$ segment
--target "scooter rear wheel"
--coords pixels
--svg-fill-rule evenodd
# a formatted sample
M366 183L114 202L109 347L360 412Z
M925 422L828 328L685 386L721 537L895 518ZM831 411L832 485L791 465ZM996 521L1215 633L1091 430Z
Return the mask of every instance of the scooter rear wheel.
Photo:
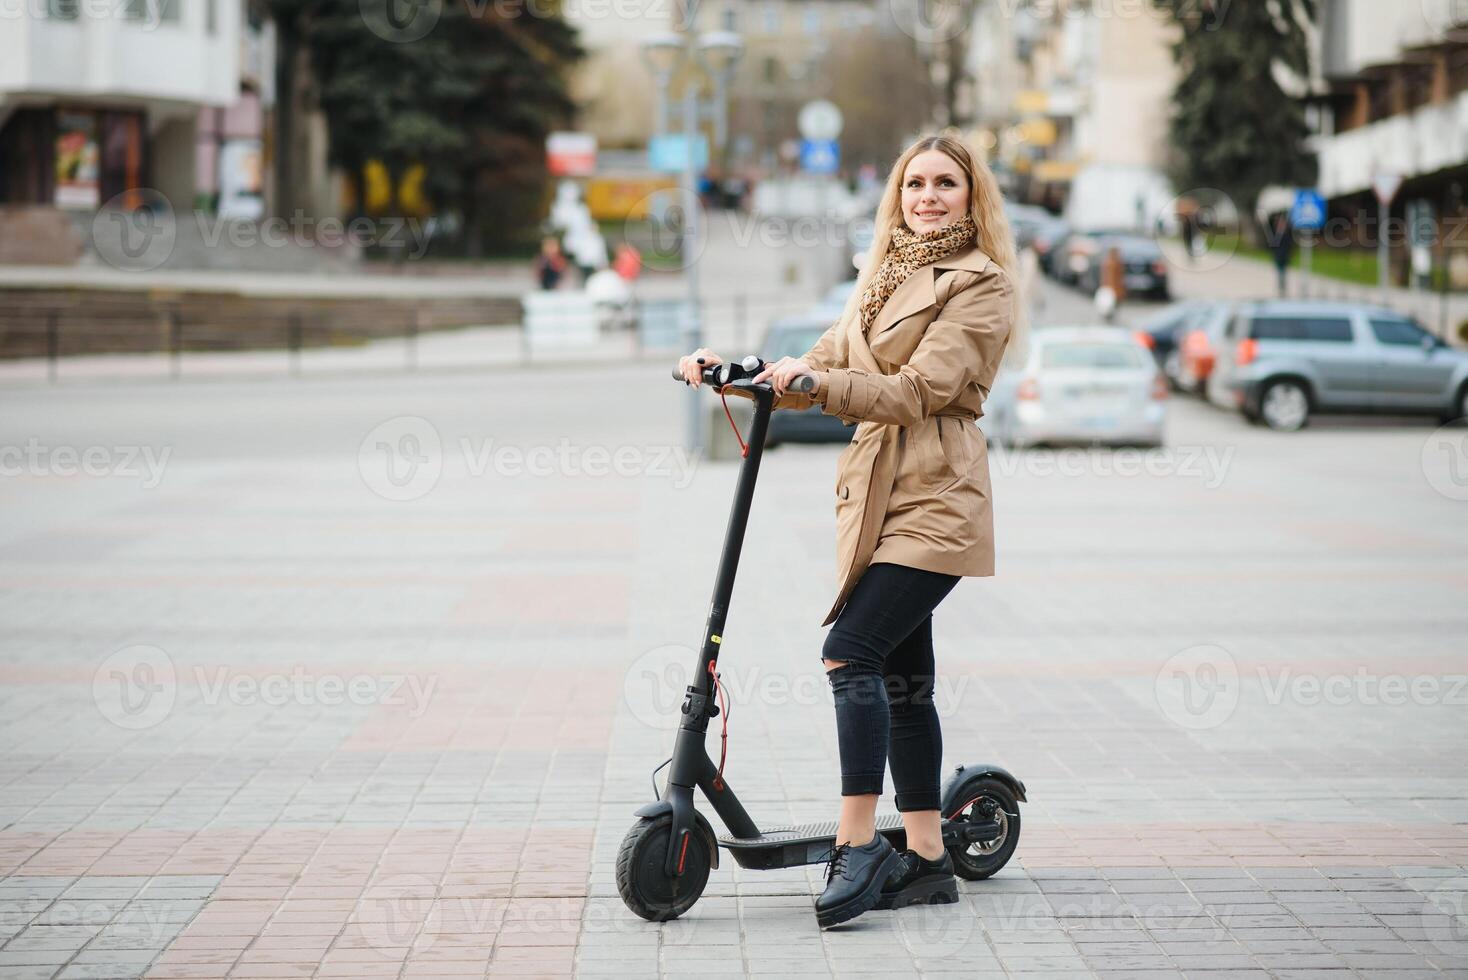
M966 788L962 798L969 800L955 813L948 816L952 822L986 822L991 819L998 821L1000 832L997 838L949 847L957 875L967 880L981 880L990 877L1005 866L1014 852L1020 835L1020 819L1018 802L1009 786L999 779L988 777L976 781Z
M616 882L624 902L631 911L649 921L667 921L678 917L692 907L701 896L709 876L712 860L706 836L697 832L690 834L683 857L683 875L669 877L664 870L664 862L671 834L672 816L663 816L639 819L629 830L622 843L616 862Z

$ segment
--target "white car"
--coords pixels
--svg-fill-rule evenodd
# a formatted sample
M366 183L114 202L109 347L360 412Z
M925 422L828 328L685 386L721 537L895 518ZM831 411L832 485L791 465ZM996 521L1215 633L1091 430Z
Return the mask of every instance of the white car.
M988 437L1006 448L1050 444L1099 444L1155 447L1162 445L1169 386L1147 347L1128 330L1115 326L1041 328L1031 333L1029 355L1024 363L999 375L984 408L980 424Z

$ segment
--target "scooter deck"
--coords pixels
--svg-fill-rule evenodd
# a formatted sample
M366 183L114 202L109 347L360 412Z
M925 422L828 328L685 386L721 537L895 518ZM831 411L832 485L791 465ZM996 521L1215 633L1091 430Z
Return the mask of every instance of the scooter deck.
M822 863L828 859L838 826L837 820L768 829L756 837L740 838L727 834L719 837L718 844L730 852L741 867L762 870ZM905 829L899 814L886 814L877 817L876 829L890 840L895 848L901 849L906 843Z

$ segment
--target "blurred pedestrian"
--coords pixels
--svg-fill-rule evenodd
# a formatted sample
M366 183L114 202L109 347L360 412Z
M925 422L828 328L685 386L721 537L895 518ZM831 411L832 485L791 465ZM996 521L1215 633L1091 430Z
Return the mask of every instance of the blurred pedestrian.
M608 266L607 248L603 235L594 223L588 221L568 234L568 246L581 277L581 284L584 289L593 272Z
M1018 278L1021 300L1031 312L1044 310L1044 295L1041 282L1039 257L1032 243L1027 243L1018 253Z
M1114 321L1116 314L1126 297L1125 276L1125 267L1119 248L1115 245L1110 245L1106 250L1101 261L1100 280L1100 287L1097 292L1096 305L1104 320L1109 323Z
M618 245L613 263L613 268L622 279L630 285L638 279L642 265L641 256L639 250L629 242L624 241Z
M567 267L567 260L561 249L559 240L553 236L545 236L542 240L541 249L534 262L534 271L541 290L556 290Z
M1287 271L1292 259L1294 244L1292 230L1288 218L1283 212L1275 216L1271 226L1268 242L1277 274L1279 298L1285 298L1287 294Z

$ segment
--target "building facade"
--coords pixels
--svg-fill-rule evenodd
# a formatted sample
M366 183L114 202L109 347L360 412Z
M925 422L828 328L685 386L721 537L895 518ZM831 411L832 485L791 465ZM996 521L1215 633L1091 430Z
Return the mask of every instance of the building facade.
M1069 203L1071 186L1086 171L1105 171L1154 195L1168 164L1168 123L1177 71L1170 52L1178 31L1165 14L1148 4L1093 3L1086 0L979 0L968 67L975 80L979 138L1009 178L1011 193L1021 199L1059 209Z
M572 92L582 110L578 128L596 135L600 149L642 151L656 130L657 87L641 56L641 45L650 37L690 27L694 32L727 31L737 33L745 47L729 87L729 143L722 158L731 169L773 172L790 162L792 140L798 139L795 118L804 102L823 97L841 103L843 96L826 70L832 55L850 40L893 31L892 16L882 16L890 4L875 0L708 0L695 4L670 3L619 13L622 5L567 5L566 20L577 28L589 55L572 76ZM686 77L681 73L673 78L672 126L678 127L678 98ZM685 10L692 13L691 25L681 21ZM913 129L920 129L926 120L917 119Z
M1377 0L1324 0L1314 41L1315 78L1307 101L1316 135L1311 139L1319 160L1319 188L1331 205L1332 215L1356 222L1360 233L1351 239L1357 244L1374 243L1377 206L1373 186L1379 175L1401 179L1391 215L1405 221L1409 214L1431 215L1432 222L1418 242L1433 239L1427 251L1437 250L1436 262L1450 269L1454 283L1468 287L1468 243L1456 242L1460 236L1443 232L1462 226L1465 217L1464 198L1468 191L1468 7L1459 0L1423 0L1411 4L1382 3ZM1404 282L1412 255L1402 235L1392 242L1396 280Z
M215 201L224 149L240 174L250 171L237 140L259 141L261 79L268 76L264 21L239 0L126 0L103 4L74 0L37 0L0 19L0 222L21 221L24 232L0 233L9 243L2 257L9 261L63 262L77 259L86 237L73 232L88 226L99 208L157 206L159 194L178 213ZM218 138L200 149L201 122L223 122Z

